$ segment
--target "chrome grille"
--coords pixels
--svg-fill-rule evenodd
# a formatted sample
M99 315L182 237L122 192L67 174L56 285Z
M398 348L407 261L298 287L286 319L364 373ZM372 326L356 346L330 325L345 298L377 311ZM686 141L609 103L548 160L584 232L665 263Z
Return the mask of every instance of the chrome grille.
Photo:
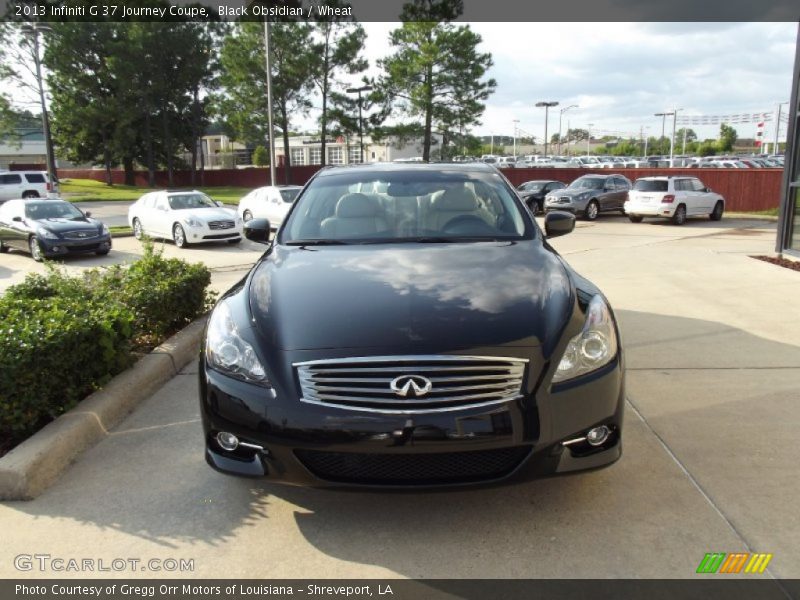
M218 230L229 229L233 228L235 224L233 220L223 220L219 221L211 221L208 223L209 229L214 230Z
M310 403L376 412L404 413L437 412L473 406L483 406L507 401L520 396L527 360L515 358L483 356L434 355L430 356L400 356L335 359L295 363L302 394L301 401ZM425 377L431 384L431 390L418 396L413 389L404 397L391 389L392 382L405 376Z
M85 230L76 231L66 232L62 234L64 238L69 239L88 239L93 238L97 236L97 232Z

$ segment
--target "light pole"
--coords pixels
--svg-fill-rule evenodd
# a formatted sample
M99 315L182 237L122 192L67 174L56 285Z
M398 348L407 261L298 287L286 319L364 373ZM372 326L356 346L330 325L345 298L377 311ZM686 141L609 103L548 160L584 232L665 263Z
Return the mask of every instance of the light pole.
M347 93L358 93L359 120L358 121L360 146L360 162L364 163L363 133L362 106L362 92L371 91L374 87L367 85L365 85L358 88L347 88ZM441 157L441 149L440 151L440 159Z
M490 145L490 154L493 154L494 138L494 132L491 132Z
M778 154L778 145L780 126L781 110L782 104L789 104L789 102L780 102L777 107L777 114L775 130L773 147L772 154Z
M590 141L591 137L590 128L595 124L591 123L587 123L587 148L586 157L588 158L590 155Z
M643 126L642 128L644 140L644 146L643 155L646 159L649 139L649 137L644 130L651 128L648 126Z
M518 118L513 120L514 125L513 132L513 155L516 161L516 145L517 129L517 125L519 122Z
M673 126L671 139L670 144L670 167L674 167L674 146L675 140L676 126L677 112L683 110L682 108L674 108L671 114L673 117Z
M49 119L46 104L41 71L41 64L39 54L39 41L38 37L40 32L53 32L52 28L48 25L37 22L23 25L20 29L21 32L32 37L33 43L35 68L41 106L43 133L45 138L47 171L49 183L48 188L48 195L58 195L58 184L56 176L56 172L52 140L49 125Z
M547 150L548 140L547 136L548 122L548 112L550 107L558 106L559 102L555 101L542 101L536 103L536 107L545 107L545 118L544 141L544 157L547 157Z
M558 154L561 155L561 143L562 145L561 132L562 118L563 114L573 108L578 108L578 105L571 105L564 108L560 109L559 118L558 142Z
M274 134L273 120L272 91L271 61L270 44L270 27L269 22L265 17L264 26L265 50L267 94L268 116L269 153L270 159L270 185L274 186L276 184L275 161ZM287 155L283 160L290 161ZM285 162L285 166L291 163ZM291 182L287 181L284 183L288 184Z
M664 112L660 113L655 113L654 116L662 116L662 130L661 137L659 140L659 145L660 145L665 136L665 122L666 116L671 116L674 114L672 113L667 112Z

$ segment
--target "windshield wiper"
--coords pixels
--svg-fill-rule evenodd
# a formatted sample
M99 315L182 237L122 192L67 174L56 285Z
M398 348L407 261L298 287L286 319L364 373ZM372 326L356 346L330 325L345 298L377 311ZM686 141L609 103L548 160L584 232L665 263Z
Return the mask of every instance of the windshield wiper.
M347 245L349 242L343 240L329 239L309 239L307 240L293 240L285 243L286 245L295 246L310 246L333 245Z

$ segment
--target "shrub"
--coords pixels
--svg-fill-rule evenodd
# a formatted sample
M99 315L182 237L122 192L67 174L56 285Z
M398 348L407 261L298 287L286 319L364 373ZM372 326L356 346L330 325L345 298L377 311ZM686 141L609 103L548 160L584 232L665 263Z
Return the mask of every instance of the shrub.
M148 242L142 259L129 267L116 266L104 271L90 270L78 277L71 277L49 265L46 275L29 274L23 283L10 287L0 301L0 448L7 439L18 440L69 409L131 364L133 357L131 350L137 344L157 345L167 336L207 311L214 298L206 289L210 281L210 273L204 265L186 263L177 259L166 259L154 251L152 243Z
M254 150L252 156L252 161L254 165L260 167L264 166L269 165L269 153L267 149L263 146L258 145Z

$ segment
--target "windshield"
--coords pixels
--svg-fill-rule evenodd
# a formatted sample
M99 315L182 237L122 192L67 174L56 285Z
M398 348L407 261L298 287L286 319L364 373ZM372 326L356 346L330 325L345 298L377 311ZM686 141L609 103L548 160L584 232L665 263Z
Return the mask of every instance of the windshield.
M572 182L568 187L571 189L603 189L605 182L605 178L593 177L581 177Z
M281 189L280 192L283 201L287 203L292 203L297 196L301 188L294 188L290 189Z
M544 183L538 182L529 182L521 185L518 189L521 191L539 192L544 186Z
M47 201L28 203L25 206L25 217L34 220L55 219L84 219L85 217L82 212L67 202L51 201Z
M649 180L641 179L636 181L633 187L634 191L657 192L666 192L668 189L668 181L664 180Z
M280 242L286 244L380 242L436 242L520 239L532 232L532 226L524 217L504 179L497 173L482 173L416 170L380 171L357 171L314 178L300 198L282 230ZM382 188L387 192L352 192L353 189L368 190Z
M168 200L171 209L176 210L207 208L215 208L217 207L213 200L204 194L198 193L194 193L190 194L169 195Z

